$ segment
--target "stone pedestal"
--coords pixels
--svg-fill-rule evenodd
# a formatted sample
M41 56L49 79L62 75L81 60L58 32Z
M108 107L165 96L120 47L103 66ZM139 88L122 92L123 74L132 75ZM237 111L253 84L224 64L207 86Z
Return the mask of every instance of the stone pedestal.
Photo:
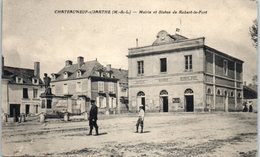
M45 122L45 117L44 113L41 113L40 116L40 122L43 123Z
M88 120L88 113L86 111L84 114L84 120Z
M4 113L2 117L3 122L8 122L8 114Z
M69 121L69 113L65 113L64 116L64 121L67 121L65 122Z

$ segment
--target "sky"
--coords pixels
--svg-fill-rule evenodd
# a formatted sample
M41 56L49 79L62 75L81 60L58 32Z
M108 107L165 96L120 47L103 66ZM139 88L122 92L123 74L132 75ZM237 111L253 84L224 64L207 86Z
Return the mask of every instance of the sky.
M249 28L257 17L257 2L250 0L184 0L118 0L97 0L95 1L87 0L3 0L2 31L2 51L5 58L5 65L9 66L29 68L33 68L33 62L40 62L41 70L41 76L45 73L57 73L65 64L65 60L72 60L75 64L78 56L83 56L85 61L97 59L102 65L111 64L115 68L119 68L128 69L128 63L127 59L128 49L136 46L136 38L138 38L139 46L144 46L151 45L156 38L157 33L162 30L166 30L170 34L175 34L176 27L181 29L180 34L189 38L205 37L206 45L240 59L244 61L244 81L250 83L253 75L257 74L257 49L253 47L252 40L250 39ZM111 10L126 10L131 11L131 14L57 14L54 10ZM148 11L177 11L177 14L139 14L139 10ZM179 10L186 11L206 11L206 14L178 14Z

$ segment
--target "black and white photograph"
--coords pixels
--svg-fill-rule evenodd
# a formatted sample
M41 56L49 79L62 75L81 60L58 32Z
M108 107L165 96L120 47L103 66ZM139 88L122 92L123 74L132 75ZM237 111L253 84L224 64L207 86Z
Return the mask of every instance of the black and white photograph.
M257 130L258 108L258 21L257 16L258 0L144 0L140 1L134 0L95 0L3 0L1 11L2 30L1 71L1 156L10 156L61 157L65 156L100 157L246 157L256 157L258 153L258 134Z

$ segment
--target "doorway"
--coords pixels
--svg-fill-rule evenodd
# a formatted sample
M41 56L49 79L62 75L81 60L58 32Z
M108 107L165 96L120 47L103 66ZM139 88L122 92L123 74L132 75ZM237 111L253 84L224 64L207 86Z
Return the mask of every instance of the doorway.
M141 97L141 103L143 106L144 112L145 110L145 97Z
M194 94L192 89L189 88L184 91L185 102L185 106L186 112L193 112L194 110L194 95L192 94Z
M186 104L186 111L189 112L193 112L194 110L194 104L193 99L193 95L187 95L185 96Z
M165 96L163 97L162 98L163 108L163 112L168 112L168 98L169 97Z
M30 112L30 105L26 104L26 117Z
M20 104L10 104L10 117L14 117L14 121L17 122L18 120L19 115L20 117Z
M143 91L139 91L137 94L137 106L139 111L139 105L141 105L142 103L143 107L143 108L145 112L145 93Z
M168 92L166 90L162 90L160 93L160 96L162 108L163 112L169 112L168 96Z

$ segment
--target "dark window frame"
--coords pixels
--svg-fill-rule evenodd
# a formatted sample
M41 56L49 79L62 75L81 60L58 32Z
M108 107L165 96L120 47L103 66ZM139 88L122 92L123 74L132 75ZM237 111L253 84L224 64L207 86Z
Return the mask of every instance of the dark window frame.
M167 72L167 58L160 58L160 72Z
M192 63L193 63L192 60L192 55L186 55L184 56L185 58L185 71L192 71L193 68Z
M138 74L139 75L143 75L144 73L144 61L142 60L138 61L137 62L137 68L138 72L137 70Z
M28 99L29 97L28 92L28 88L23 88L23 97L24 99Z

